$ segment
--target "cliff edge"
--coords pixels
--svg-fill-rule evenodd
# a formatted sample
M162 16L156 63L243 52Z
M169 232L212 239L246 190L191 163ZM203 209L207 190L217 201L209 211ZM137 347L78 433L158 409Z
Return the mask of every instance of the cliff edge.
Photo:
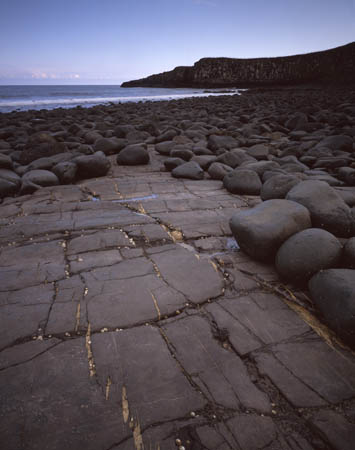
M241 59L220 57L210 58L202 58L192 66L180 66L170 71L152 75L142 79L125 82L120 87L166 87L171 88L182 87L205 88L265 86L280 85L290 85L310 83L332 83L343 84L355 82L355 41L346 45L324 51L283 57L261 58Z

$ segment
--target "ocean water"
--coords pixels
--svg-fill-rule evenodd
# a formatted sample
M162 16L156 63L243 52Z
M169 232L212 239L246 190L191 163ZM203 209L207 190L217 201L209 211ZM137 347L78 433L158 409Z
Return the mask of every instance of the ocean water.
M176 89L160 88L122 88L118 85L53 85L49 86L41 85L32 86L26 85L0 86L0 112L10 112L16 110L22 111L27 110L52 109L60 107L65 108L78 106L89 107L99 104L103 104L133 101L134 102L151 100L152 101L176 99L197 96L220 95L226 95L223 91L217 89L212 92L206 92L202 89L196 89L180 88ZM238 93L238 89L232 89L230 95Z

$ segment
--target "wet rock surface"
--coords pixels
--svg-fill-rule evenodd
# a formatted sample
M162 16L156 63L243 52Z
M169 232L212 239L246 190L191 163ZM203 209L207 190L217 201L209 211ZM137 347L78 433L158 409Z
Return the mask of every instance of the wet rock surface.
M328 136L350 136L351 116L337 118L338 111L350 111L346 105L352 93L323 98L319 93L281 93L279 105L272 93L255 92L243 96L102 107L61 111L16 113L0 116L2 130L14 123L18 133L4 133L6 140L0 149L12 159L13 167L0 169L0 180L10 180L17 188L4 194L0 209L0 399L1 443L6 449L111 449L118 450L152 448L221 449L328 450L348 448L354 437L355 385L355 357L329 331L306 293L280 279L273 265L251 259L243 250L243 239L234 239L229 226L230 217L254 211L265 203L257 196L228 193L221 180L207 175L213 157L232 169L249 163L256 176L263 179L270 170L296 174L292 156L302 157ZM71 136L65 143L69 160L57 154L30 167L21 162L20 136L25 146L28 140L22 125L35 116L44 120L41 124L61 128ZM174 178L163 166L173 147L183 147L197 155L210 155L199 166L204 179ZM78 169L71 184L40 187L31 194L19 195L22 177L33 170L54 172L56 165L60 183L69 181L70 169ZM125 146L143 144L149 155L149 163L132 167L117 165L116 158ZM343 299L351 315L352 269L338 269L351 273L324 294ZM287 212L286 204L305 212L303 228L312 227L307 208L293 201L274 200L281 203L270 216L271 231ZM32 139L42 159L43 146L56 145L47 135ZM226 104L237 111L234 128L226 128ZM354 162L347 139L335 143L347 154L349 167ZM347 240L341 266L352 256L352 239ZM271 239L263 218L253 246L261 236ZM302 129L313 122L323 132L316 135ZM341 186L349 203L352 199L351 186ZM305 136L291 135L286 121L295 133L300 126ZM311 171L318 158L318 150L312 153ZM330 167L326 172L337 178L337 169ZM161 113L151 124L152 112ZM252 113L261 121L248 121ZM346 340L336 323L333 328ZM121 142L99 140L114 137ZM333 310L329 319L339 320ZM349 319L343 307L341 318ZM218 167L218 175L229 169ZM328 269L311 278L328 274ZM233 139L208 138L228 136ZM274 234L277 240L283 231Z

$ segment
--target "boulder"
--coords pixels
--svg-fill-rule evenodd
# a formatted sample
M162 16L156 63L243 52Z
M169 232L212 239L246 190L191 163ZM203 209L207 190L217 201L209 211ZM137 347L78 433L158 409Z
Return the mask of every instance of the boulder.
M219 162L229 166L233 168L235 168L245 162L256 162L257 160L246 153L246 151L242 149L236 149L231 151L225 152L217 157L216 162Z
M276 169L280 169L280 165L277 162L273 161L260 161L256 162L247 162L242 164L243 169L252 170L256 172L261 178L265 171L273 170Z
M171 173L173 177L178 178L185 178L195 180L200 180L204 178L204 173L203 169L199 166L199 164L194 161L189 161L173 169Z
M353 218L349 206L345 203L340 195L330 186L325 181L310 180L306 180L301 182L291 189L286 196L286 199L296 202L303 205L310 211L313 227L318 228L322 228L340 237L347 237L351 235Z
M250 147L246 150L246 153L251 156L257 160L266 160L269 154L269 149L266 145L262 144L257 144Z
M57 142L55 138L51 134L43 132L38 132L30 136L20 156L19 163L23 165L27 165L33 161L43 157L47 157L68 151L66 144L62 142Z
M211 155L196 155L192 157L191 160L197 162L203 170L208 170L208 169L213 162L215 162L216 158L215 156Z
M172 149L176 146L176 142L175 142L171 140L169 141L167 141L159 143L155 145L155 149L159 154L169 156Z
M343 267L351 269L355 269L355 237L353 237L348 240L347 241L344 246L343 257Z
M172 129L168 129L161 134L156 137L156 143L160 143L166 141L171 141L174 137L178 135L178 133L176 130Z
M59 180L57 176L53 172L46 170L30 170L23 175L22 180L21 190L21 194L28 194L32 193L42 187L50 186L54 186L59 184Z
M0 198L2 198L16 194L19 190L21 186L21 179L16 173L11 170L5 169L0 168Z
M119 152L127 145L127 141L124 139L120 139L113 137L109 138L101 138L96 140L93 147L95 152L100 151L101 151L106 155L110 155L115 154Z
M165 168L169 171L171 171L177 167L183 164L185 164L186 161L180 158L166 158L168 159L164 160L164 164Z
M194 154L191 150L178 148L176 149L172 149L170 152L170 156L174 158L180 158L184 160L185 161L189 161L194 155Z
M219 180L223 180L227 173L231 172L233 169L228 165L219 162L215 162L210 165L208 169L208 173L212 179Z
M285 279L297 283L306 283L314 274L320 270L338 267L342 254L342 246L338 239L330 233L322 229L316 228L310 228L301 231L293 235L284 242L279 249L276 255L275 263L277 272Z
M210 135L208 139L208 148L214 152L222 148L228 150L233 149L239 147L239 143L236 139L231 136Z
M348 344L354 348L355 346L355 270L349 269L329 269L319 272L313 276L309 282L309 289L313 300L316 306L322 314L331 328Z
M256 172L251 170L241 169L238 168L231 171L226 174L223 180L223 184L226 189L230 192L234 194L259 195L262 184L260 178Z
M266 201L250 209L241 211L233 215L230 221L230 228L238 244L243 251L255 259L263 261L272 261L283 242L295 233L311 227L311 221L309 211L301 205L294 202L282 199L275 199Z
M7 155L0 153L0 169L11 169L13 164L12 161L11 157Z
M74 182L76 178L77 170L77 164L73 162L67 161L65 162L61 162L56 165L52 168L52 172L57 176L61 184L70 184Z
M97 177L105 176L110 168L110 162L103 152L97 152L92 155L85 155L77 157L73 160L77 165L77 174L78 178L83 179Z
M270 178L263 184L260 192L260 196L262 200L277 199L281 199L285 198L288 192L302 180L292 175L286 175L280 174L274 176Z
M329 136L325 138L319 143L317 147L326 147L334 151L337 150L341 150L345 151L352 152L353 139L349 136L345 135L332 135L334 136Z
M137 144L133 144L125 147L117 156L117 164L122 165L127 165L131 166L138 165L145 165L149 163L149 154L147 150L143 145Z

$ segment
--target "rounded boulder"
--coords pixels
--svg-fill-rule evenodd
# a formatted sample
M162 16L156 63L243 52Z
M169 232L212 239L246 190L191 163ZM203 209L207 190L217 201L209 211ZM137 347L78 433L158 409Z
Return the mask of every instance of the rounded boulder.
M137 165L145 165L149 163L149 153L143 145L132 144L125 147L117 156L117 164L122 165L134 166Z
M330 269L319 272L311 278L308 285L313 301L326 320L329 325L337 334L343 338L346 343L355 348L355 270L349 269Z
M278 250L275 261L276 269L282 278L297 283L306 283L314 274L320 270L337 267L340 263L342 252L342 246L338 239L330 233L322 229L314 228L309 228L295 234L285 241Z
M276 253L281 245L292 235L307 228L311 228L311 221L309 211L303 206L294 202L282 199L275 199L266 201L250 209L241 211L234 214L230 220L230 226L232 233L241 249L253 258L262 261L270 261L274 260Z
M236 194L255 195L259 195L262 184L259 175L255 171L243 169L238 168L226 174L223 180L223 184L226 189L231 193Z

